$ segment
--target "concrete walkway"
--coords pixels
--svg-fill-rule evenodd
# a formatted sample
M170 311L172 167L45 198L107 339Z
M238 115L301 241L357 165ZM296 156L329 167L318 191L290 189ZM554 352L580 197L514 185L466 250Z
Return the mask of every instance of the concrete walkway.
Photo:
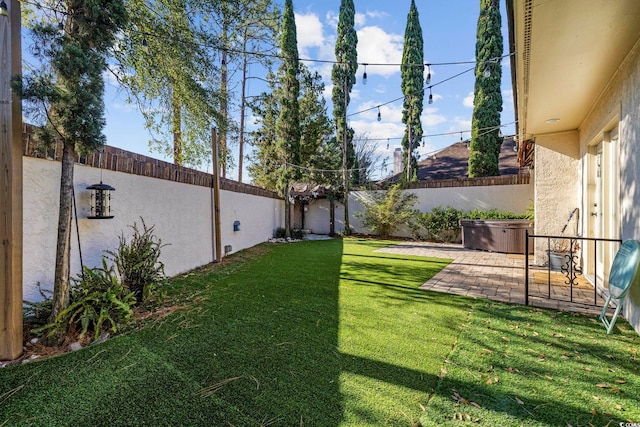
M465 249L459 244L443 244L428 242L403 242L403 243L378 250L378 252L453 259L451 263L432 278L420 287L423 289L460 295L485 298L508 303L525 304L525 255L516 255L478 251ZM594 288L584 280L573 291L573 302L570 302L570 287L564 284L564 280L558 280L559 273L552 273L556 280L552 280L553 284L549 288L547 269L532 268L530 275L530 290L529 305L560 310L596 314L600 314L604 301L598 295L597 300L600 307L593 307L594 297ZM548 299L549 292L556 299Z

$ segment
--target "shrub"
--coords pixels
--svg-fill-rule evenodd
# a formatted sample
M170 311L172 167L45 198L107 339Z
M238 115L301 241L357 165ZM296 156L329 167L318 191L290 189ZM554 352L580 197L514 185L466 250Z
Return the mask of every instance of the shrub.
M468 212L464 218L465 219L495 220L520 219L530 219L530 214L527 213L523 214L516 214L512 212L506 211L500 211L496 209L486 210L482 210L476 209Z
M281 227L277 227L274 233L274 237L277 238L285 238L286 234L286 232L285 228Z
M519 214L508 212L500 211L496 209L486 210L475 209L468 212L451 207L436 206L429 212L420 213L417 217L417 224L426 231L426 238L430 240L448 242L459 241L460 229L459 220L464 219L498 220L509 219L531 219L531 213Z
M82 275L75 279L70 290L70 305L59 313L55 322L34 330L34 332L46 332L49 337L61 332L71 329L80 330L80 339L89 331L94 331L94 340L106 329L116 333L120 327L130 321L136 300L133 292L129 292L119 281L113 266L107 266L106 260L102 258L103 268L92 268L84 267Z
M121 235L119 245L116 251L105 251L110 255L110 259L116 266L123 284L126 288L133 292L138 302L146 300L154 289L166 279L163 263L159 261L162 245L160 240L153 234L155 226L147 227L141 217L143 232L139 230L135 222L132 227L133 234L128 244L123 234Z
M380 237L384 238L390 236L403 225L411 226L417 213L413 209L418 197L413 193L404 193L400 184L395 184L384 192L374 193L370 199L362 200L365 210L355 214L363 219L362 224L374 232Z
M427 231L427 239L436 241L451 242L458 241L460 232L459 220L465 216L465 212L450 206L445 207L437 206L430 212L420 213L417 220L419 225Z
M53 306L52 292L42 288L41 283L37 281L36 285L41 296L42 296L43 300L38 302L23 301L23 317L26 323L28 323L35 328L46 325L50 316Z
M298 228L293 228L291 231L291 239L302 240L304 237L304 233L302 229Z
M290 234L290 238L293 239L298 240L302 240L304 236L304 233L302 229L298 228L292 228ZM284 239L286 236L286 232L285 228L279 227L275 229L274 233L274 237L278 239Z

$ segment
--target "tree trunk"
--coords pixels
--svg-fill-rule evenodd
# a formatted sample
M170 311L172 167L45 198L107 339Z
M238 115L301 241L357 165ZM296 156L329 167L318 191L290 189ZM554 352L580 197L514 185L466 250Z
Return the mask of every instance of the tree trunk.
M335 202L332 200L330 200L330 228L329 235L331 236L335 235Z
M55 269L53 299L54 304L49 320L51 322L55 321L57 315L69 305L70 260L70 250L72 227L72 208L73 186L73 178L75 151L73 143L64 142L61 171L60 199Z
M174 148L173 146L174 154L174 164L182 166L183 162L182 142L181 125L181 104L179 98L174 94L172 97L172 109L173 113L172 124L173 138Z
M291 206L289 196L289 182L286 183L285 196L285 238L287 238L291 237Z
M245 114L246 92L247 68L247 53L243 53L243 58L242 80L241 97L240 118L239 141L238 170L238 181L242 183L243 165L243 158L244 152L243 148L244 142ZM247 35L245 29L244 38L243 50L246 51Z
M227 17L224 17L222 33L222 43L223 49L222 54L220 78L220 113L222 117L222 122L219 127L218 144L219 151L220 175L224 178L226 178L227 161L228 151L227 141L228 123L228 71L227 60L228 56L226 48L228 37L228 28Z

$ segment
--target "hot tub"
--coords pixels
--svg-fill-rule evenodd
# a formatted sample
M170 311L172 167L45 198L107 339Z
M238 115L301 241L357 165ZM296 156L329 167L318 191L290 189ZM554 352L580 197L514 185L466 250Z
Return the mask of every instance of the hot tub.
M462 238L464 247L470 249L506 253L525 254L525 247L526 231L533 235L533 222L529 220L460 220L460 224L462 228ZM529 249L529 253L533 254L533 245L530 241Z

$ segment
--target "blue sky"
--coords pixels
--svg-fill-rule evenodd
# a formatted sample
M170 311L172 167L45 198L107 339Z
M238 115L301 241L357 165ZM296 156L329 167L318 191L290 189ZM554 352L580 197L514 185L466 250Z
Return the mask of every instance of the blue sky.
M352 100L349 106L350 124L357 134L365 134L372 139L376 139L377 148L383 158L388 157L391 166L393 149L399 147L404 128L401 119L402 104L401 100L380 107L382 120L377 122L378 106L402 96L399 66L370 66L366 67L368 77L366 86L362 84L363 65L358 70L358 82L352 92ZM454 132L454 135L426 137L419 151L421 158L460 140L460 131L464 139L470 138L474 80L472 71L443 83L439 82L471 68L473 64L431 66L434 103L429 105L426 95L422 122L425 135ZM479 0L416 0L423 33L426 63L463 62L475 60L476 27L479 11ZM359 63L397 64L401 62L404 33L410 0L355 0ZM300 57L322 60L335 60L334 47L340 1L294 0ZM122 93L113 86L108 86L105 98L107 121L105 132L107 144L165 160L161 154L149 151L149 135L135 106L126 104ZM511 123L514 119L512 91L510 85L509 59L502 60L503 103L502 124ZM307 62L308 67L321 73L324 79L328 104L331 109L331 93L330 64ZM247 96L259 94L262 88L257 80L249 80ZM506 55L508 47L504 6L501 1L503 12L503 35ZM257 76L264 75L264 70L253 68L248 74ZM514 124L503 127L503 134L514 133ZM237 170L229 173L230 178L237 178ZM247 182L250 176L245 172L242 179ZM232 148L237 151L237 142L232 141ZM373 107L369 112L354 114Z

